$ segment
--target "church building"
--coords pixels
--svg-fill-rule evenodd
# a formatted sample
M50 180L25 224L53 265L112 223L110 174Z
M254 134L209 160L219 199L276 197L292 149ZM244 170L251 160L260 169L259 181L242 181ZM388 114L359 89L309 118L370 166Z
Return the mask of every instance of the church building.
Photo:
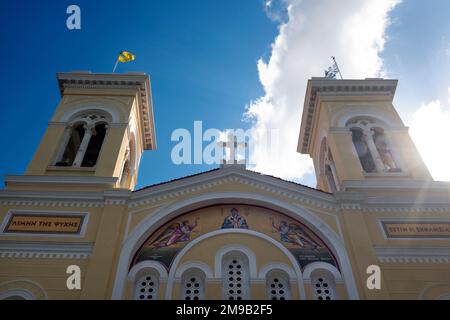
M23 175L4 176L5 189L0 190L0 299L21 299L258 300L411 299L450 299L450 182L434 181L393 105L397 81L377 78L354 80L313 78L308 81L301 120L297 151L313 158L317 181L316 189L248 170L242 165L225 165L209 171L141 188L135 189L142 154L156 149L157 145L149 76L143 73L101 74L86 72L57 73L61 98L41 142Z

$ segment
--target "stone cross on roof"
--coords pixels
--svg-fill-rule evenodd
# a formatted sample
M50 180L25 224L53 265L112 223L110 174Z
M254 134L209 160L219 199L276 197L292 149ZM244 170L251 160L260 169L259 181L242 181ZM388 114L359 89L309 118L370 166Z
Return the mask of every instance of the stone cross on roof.
M236 135L229 133L227 136L227 140L226 142L222 141L219 141L218 144L222 149L228 148L230 149L230 153L228 159L225 153L223 155L222 164L221 162L221 167L228 165L239 165L244 167L245 169L246 161L246 157L244 154L244 159L240 159L240 160L237 159L238 155L238 150L243 148L247 148L248 144L246 142L242 142L238 143ZM245 155L245 151L244 149L244 153Z

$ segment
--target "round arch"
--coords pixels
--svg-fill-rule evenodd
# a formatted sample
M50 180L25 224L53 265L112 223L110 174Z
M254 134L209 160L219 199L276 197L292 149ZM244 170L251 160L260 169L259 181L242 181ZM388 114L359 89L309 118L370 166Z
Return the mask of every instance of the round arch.
M306 299L301 271L294 256L280 243L272 238L262 233L253 230L245 229L220 229L202 235L189 242L177 255L170 270L168 278L168 283L166 291L166 299L170 299L172 296L172 292L174 281L180 267L178 266L184 255L193 247L197 244L209 238L224 234L248 234L262 239L269 242L283 252L290 261L294 269L295 276L297 277L298 288L301 299ZM238 251L245 255L249 259L250 275L251 279L259 279L255 254L248 248L239 244L231 244L223 247L216 252L214 261L215 265L213 277L216 279L220 279L222 275L222 259L228 252Z
M179 215L189 211L216 204L239 204L256 205L281 212L294 219L297 219L313 230L328 246L334 254L342 270L342 274L350 299L357 299L359 298L350 263L342 238L322 220L304 208L286 202L269 196L256 193L238 192L216 192L189 198L170 204L159 209L153 214L143 219L128 237L123 244L119 258L112 295L112 299L122 299L129 266L135 253L149 236L156 230L164 224Z

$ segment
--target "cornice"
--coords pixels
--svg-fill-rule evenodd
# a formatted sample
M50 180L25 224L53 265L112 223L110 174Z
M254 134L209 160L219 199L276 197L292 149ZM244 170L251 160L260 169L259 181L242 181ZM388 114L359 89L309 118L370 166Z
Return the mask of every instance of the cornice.
M81 89L128 89L137 90L138 103L140 107L141 115L140 117L143 124L143 138L145 149L148 150L156 149L156 138L154 124L150 83L149 76L144 73L106 74L102 74L86 72L70 72L68 73L58 73L57 75L61 96L63 96L66 89L70 88Z
M395 94L397 84L397 80L377 79L363 79L359 80L355 79L343 80L320 78L313 78L308 81L303 110L302 119L298 145L298 151L304 154L309 154L309 147L312 136L312 131L319 97L332 97L336 98L349 97L366 97L371 96L379 98L383 97L392 101Z
M91 254L93 250L93 243L69 243L43 242L9 241L0 241L0 258L28 258L51 259L87 259Z
M76 185L80 186L85 185L109 185L113 186L117 182L118 178L114 177L106 177L84 176L61 176L27 175L5 175L4 181L7 186L8 183L25 184L49 184Z
M216 171L206 173L202 175L191 177L175 182L138 191L132 195L128 205L132 208L161 201L166 201L187 194L204 190L220 185L231 183L238 183L259 189L259 190L264 191L322 209L337 211L338 209L333 196L317 190L312 190L306 187L299 185L294 185L291 183L249 171L231 167L227 167Z
M375 247L374 249L378 259L382 263L450 263L450 247L418 247L414 248L408 247Z

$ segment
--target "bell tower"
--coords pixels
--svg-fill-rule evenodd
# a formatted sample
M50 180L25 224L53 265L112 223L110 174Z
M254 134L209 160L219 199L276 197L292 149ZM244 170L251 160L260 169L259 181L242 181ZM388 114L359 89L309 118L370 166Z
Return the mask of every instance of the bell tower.
M61 95L61 99L57 107L38 148L24 175L5 177L6 188L10 189L27 187L28 188L50 189L55 188L72 190L82 187L82 190L97 190L116 188L133 189L137 182L139 162L143 151L156 149L156 144L149 76L143 73L113 74L98 74L87 72L72 72L70 73L58 73L57 78Z
M390 183L406 181L425 181L432 180L429 172L408 133L408 129L404 124L393 106L393 100L397 85L397 80L378 79L350 80L341 80L322 78L313 78L308 81L303 111L298 147L298 152L310 155L313 159L317 180L317 188L328 192L347 191L354 188L375 186L381 183Z

